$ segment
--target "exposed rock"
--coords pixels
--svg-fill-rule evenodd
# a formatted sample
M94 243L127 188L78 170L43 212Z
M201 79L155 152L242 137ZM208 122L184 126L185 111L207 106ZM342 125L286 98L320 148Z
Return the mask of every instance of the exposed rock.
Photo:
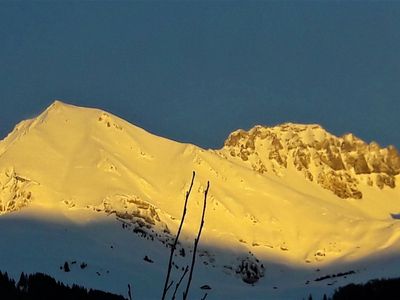
M200 289L205 290L211 290L211 287L208 285L204 285L200 287Z
M151 263L155 262L146 255L143 259L145 261L149 263Z
M32 182L28 179L16 174L15 170L12 168L0 171L0 214L1 214L18 210L28 205L28 204L32 199L32 192L28 190L29 186Z
M138 196L117 195L110 197L103 200L103 210L107 213L115 213L117 217L126 220L135 221L147 226L150 227L161 221L159 216L157 213L156 208L147 202L142 200Z
M376 178L376 183L378 187L382 189L385 185L391 188L394 188L395 186L395 178L392 176L391 176L384 174L378 174Z
M351 134L346 134L341 137L337 137L327 132L320 125L304 125L288 123L273 127L267 127L257 126L248 131L240 130L232 133L227 139L221 152L228 151L231 157L236 157L248 164L256 171L263 174L270 170L279 175L292 165L298 171L303 173L305 178L311 181L316 180L324 188L330 190L339 197L360 199L363 195L358 187L363 182L370 186L376 186L382 189L386 187L392 188L396 186L396 175L400 174L400 155L396 148L392 146L383 149L375 142L368 144ZM362 181L360 176L364 176Z
M70 268L68 262L65 262L63 266L64 273L65 272L70 272Z
M236 268L236 274L240 275L243 281L249 284L253 284L257 282L258 280L264 276L264 267L254 255L250 254L250 255L243 258L239 258L240 263L239 264Z
M357 188L357 180L346 173L340 173L333 171L328 172L330 173L320 173L317 181L320 185L326 189L333 191L336 195L344 199L349 198L362 199L362 194Z

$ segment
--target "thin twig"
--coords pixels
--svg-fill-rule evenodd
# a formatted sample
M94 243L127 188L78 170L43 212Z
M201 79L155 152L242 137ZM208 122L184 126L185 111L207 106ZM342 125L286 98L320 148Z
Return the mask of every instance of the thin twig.
M184 221L186 214L187 208L187 204L193 185L195 177L195 173L193 170L193 173L191 183L189 189L186 193L182 217L174 243L171 248L166 278L165 282L162 296L161 300L165 300L166 294L171 285L169 282L170 277L171 273L173 257L176 247L184 222Z
M173 284L174 282L172 279L171 281L167 287L167 292Z
M202 296L201 300L205 300L207 298L208 294L206 292L203 297Z
M129 283L128 286L128 294L129 300L132 300L131 289L131 287Z
M207 199L207 195L209 190L209 182L208 180L204 196L203 208L201 220L199 231L197 237L194 242L194 246L192 260L189 276L185 292L183 294L183 300L186 300L188 295L189 290L192 278L193 271L195 263L197 249L200 238L200 237L204 223L204 219L206 208Z
M181 283L183 279L189 270L189 268L187 265L178 283L176 284L174 292L172 298L172 300L175 300L176 294Z

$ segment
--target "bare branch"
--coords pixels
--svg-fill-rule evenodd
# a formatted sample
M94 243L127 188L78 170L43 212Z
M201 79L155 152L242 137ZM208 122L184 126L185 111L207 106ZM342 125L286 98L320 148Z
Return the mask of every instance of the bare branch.
M183 279L189 270L189 268L187 265L178 283L176 284L172 299L173 300L175 300L176 294L181 283Z
M201 300L205 300L207 298L208 294L206 292L203 297L202 296Z
M206 189L204 193L204 198L202 215L199 230L197 237L194 242L194 246L192 260L189 276L185 292L183 294L183 300L186 300L188 295L189 290L192 278L193 271L195 263L197 249L201 234L204 223L205 212L206 210L207 196L209 189L210 184L208 180Z
M176 237L175 238L174 244L172 245L169 260L166 278L165 282L162 296L162 300L165 300L166 294L168 290L172 283L170 284L169 282L171 273L173 257L183 225L186 214L187 208L187 204L193 185L195 177L195 173L193 170L193 173L191 183L189 189L186 193L184 205L183 212L181 220Z
M129 283L128 286L128 294L129 300L132 300L131 289L131 287Z
M166 289L168 291L173 284L175 282L172 280L169 284Z

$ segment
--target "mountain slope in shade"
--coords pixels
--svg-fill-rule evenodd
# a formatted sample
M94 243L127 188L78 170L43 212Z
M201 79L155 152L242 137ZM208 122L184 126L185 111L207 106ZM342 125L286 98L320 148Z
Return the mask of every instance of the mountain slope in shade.
M136 243L155 244L159 247L170 241L179 224L184 196L189 185L192 171L196 171L196 178L189 204L182 246L189 249L198 227L204 189L208 179L211 185L200 254L204 260L201 272L219 280L220 276L235 277L246 254L266 276L257 285L261 296L268 292L262 289L263 281L275 277L266 266L276 263L287 264L300 270L312 270L345 264L355 264L374 255L385 255L399 249L399 236L400 190L399 185L400 157L395 147L381 148L375 143L367 144L350 134L337 138L317 125L284 124L276 127L256 127L247 132L239 130L229 136L223 148L218 150L205 150L190 144L182 144L153 135L109 113L99 110L73 106L56 101L37 118L21 122L0 144L0 215L0 220L8 224L13 219L33 218L37 222L70 224L84 229L102 227L101 222L115 224L104 230L104 237L92 237L96 244L105 242L101 238L114 236L110 228L119 228L114 222L136 233L125 249L124 256ZM163 264L148 272L158 281L162 281ZM153 253L153 257L168 256L168 249L162 247ZM125 275L140 277L140 273L126 269ZM119 262L132 263L129 259L114 258ZM125 241L133 234L119 234ZM140 236L147 238L149 242L140 242ZM303 285L308 275L300 276ZM90 235L102 233L96 229ZM119 293L124 286L116 286ZM55 251L54 260L60 259ZM301 289L297 286L291 290L296 291ZM89 284L97 285L96 279ZM262 262L266 269L261 269Z

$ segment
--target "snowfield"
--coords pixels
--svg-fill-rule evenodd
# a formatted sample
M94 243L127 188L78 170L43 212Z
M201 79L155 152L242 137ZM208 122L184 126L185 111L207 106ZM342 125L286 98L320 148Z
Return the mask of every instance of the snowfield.
M273 127L258 126L247 132L240 130L231 134L221 150L206 150L190 144L183 144L153 135L109 113L96 109L77 107L56 101L38 117L21 122L0 144L0 269L18 278L21 272L43 272L67 283L74 283L127 296L128 284L133 286L133 299L160 299L169 257L169 248L180 222L185 194L189 187L192 171L196 173L181 241L176 252L173 280L178 280L190 259L200 220L204 190L208 180L211 184L202 238L189 299L199 299L208 292L208 299L303 299L311 293L315 300L342 285L382 277L399 277L400 257L400 190L399 186L400 156L394 147L382 148L375 143L368 144L349 134L342 137L333 136L318 125L285 124ZM249 284L244 266L250 266L260 274L258 282ZM69 265L70 271L65 273L64 264Z

